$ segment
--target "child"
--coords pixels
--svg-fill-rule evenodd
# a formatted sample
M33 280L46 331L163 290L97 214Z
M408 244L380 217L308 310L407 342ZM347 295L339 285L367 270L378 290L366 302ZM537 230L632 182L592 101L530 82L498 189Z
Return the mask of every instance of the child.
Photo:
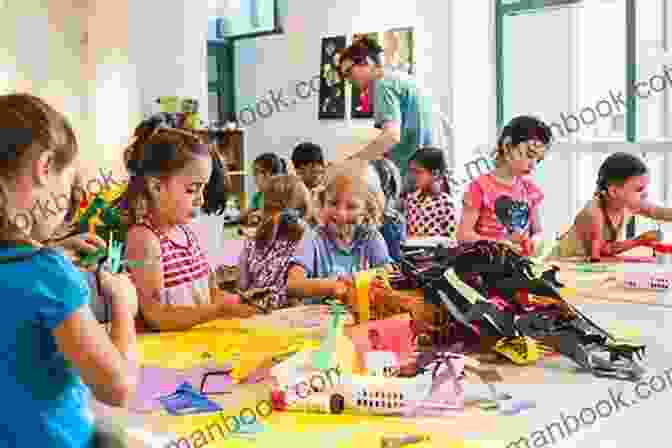
M254 239L246 241L239 263L240 273L239 287L241 291L253 291L259 294L249 294L254 302L266 309L276 309L289 306L287 294L287 272L290 259L303 235L306 221L312 222L314 214L310 194L300 178L293 176L284 175L271 178L264 186L264 205L262 221L255 234ZM255 296L265 303L259 303L254 300Z
M382 208L372 193L363 177L354 175L347 169L336 169L326 184L324 207L321 214L323 222L315 231L305 233L295 256L291 258L288 276L288 293L299 298L331 297L347 302L351 289L351 274L361 271L390 264L391 260L385 241L376 228L380 225Z
M405 210L409 237L430 237L441 236L455 239L456 223L455 211L446 174L446 165L443 151L436 148L426 147L418 150L409 160L409 170L416 182L416 191L408 198L404 208Z
M34 204L56 197L69 197L74 176L73 161L77 158L78 147L74 132L63 116L40 99L26 94L0 95L0 193L3 199L0 209L1 275L3 296L12 301L5 311L0 325L1 383L6 402L14 404L10 413L6 412L0 425L0 439L4 446L89 447L94 445L94 421L89 405L91 391L96 399L111 406L125 406L135 389L134 361L136 341L132 315L123 301L111 302L111 332L109 336L97 322L88 306L89 291L85 277L60 251L51 250L38 242L48 240L63 221L66 210L32 221L24 219L34 213ZM103 275L101 281L105 289L130 288L130 281L124 276Z
M511 120L501 133L495 153L495 168L492 172L484 174L472 181L464 195L464 205L457 235L459 241L490 240L508 240L519 246L526 253L534 253L534 238L542 232L539 216L539 208L545 196L529 177L536 165L543 160L546 146L550 144L552 136L550 128L538 119L527 116L520 116Z
M656 240L655 232L647 232L632 240L624 240L624 226L632 215L640 215L663 221L672 221L672 209L656 206L646 201L649 181L647 166L636 156L625 153L615 153L606 158L598 171L597 188L595 195L578 214L571 229L559 239L558 255L565 257L578 256L586 256L597 262L603 256L613 256L642 245L647 241Z
M324 185L324 179L326 171L326 167L323 150L320 146L309 142L305 142L296 146L293 151L291 157L292 164L297 174L311 192L316 189Z
M273 153L264 153L256 158L254 162L254 177L257 190L251 201L250 210L258 210L263 208L264 202L264 198L263 191L266 183L270 177L277 175L282 175L287 174L287 168L285 160Z
M131 262L143 262L130 270L139 295L141 323L157 330L183 330L215 319L235 317L248 317L255 314L254 308L238 303L238 298L218 289L211 274L212 270L193 230L187 225L199 214L204 201L203 192L211 177L212 165L211 150L197 135L181 130L159 127L153 128L149 122L143 122L135 131L136 141L125 151L125 161L130 174L129 184L123 200L128 212L129 229L126 238L127 259Z

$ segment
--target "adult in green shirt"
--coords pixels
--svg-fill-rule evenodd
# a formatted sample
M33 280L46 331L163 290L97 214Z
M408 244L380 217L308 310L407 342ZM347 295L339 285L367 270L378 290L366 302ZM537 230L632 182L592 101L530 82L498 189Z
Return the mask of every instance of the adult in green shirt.
M381 134L360 151L349 157L373 160L386 156L392 159L399 168L402 176L406 177L408 162L411 156L419 147L430 146L442 146L437 140L437 130L440 126L431 99L426 91L421 88L413 77L402 71L383 68L381 58L382 48L375 42L367 38L362 38L344 50L340 58L340 70L343 78L356 83L363 89L371 88L374 100L374 121L377 128L381 129Z

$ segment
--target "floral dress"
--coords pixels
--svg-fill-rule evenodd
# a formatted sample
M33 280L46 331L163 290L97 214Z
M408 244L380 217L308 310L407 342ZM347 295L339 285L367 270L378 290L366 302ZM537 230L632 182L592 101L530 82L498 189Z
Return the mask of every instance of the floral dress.
M269 309L278 309L290 306L287 291L287 276L290 258L294 253L299 242L281 238L277 238L271 243L254 240L246 240L239 264L240 270L240 279L239 286L242 291L254 289L268 288L270 296L265 301Z

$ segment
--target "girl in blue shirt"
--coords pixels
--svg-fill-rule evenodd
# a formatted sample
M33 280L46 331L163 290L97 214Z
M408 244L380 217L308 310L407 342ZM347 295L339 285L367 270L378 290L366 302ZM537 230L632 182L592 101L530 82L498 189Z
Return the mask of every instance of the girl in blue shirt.
M132 369L135 352L135 335L132 314L125 302L111 302L111 331L109 336L95 319L88 305L89 289L84 275L63 253L42 245L37 241L46 241L63 221L66 210L46 213L47 207L41 207L55 197L69 196L74 178L73 162L79 151L74 133L64 117L40 99L26 94L0 95L0 279L0 295L11 302L0 316L0 388L13 408L0 419L0 447L18 447L78 448L94 446L94 419L89 407L90 390L95 398L108 405L123 406L133 393L135 381ZM103 288L131 286L127 277L104 275L100 278Z

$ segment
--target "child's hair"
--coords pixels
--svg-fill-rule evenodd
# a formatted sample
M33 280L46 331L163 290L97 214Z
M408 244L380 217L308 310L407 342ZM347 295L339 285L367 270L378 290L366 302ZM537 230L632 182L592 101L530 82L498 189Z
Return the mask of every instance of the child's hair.
M324 198L330 194L336 193L351 192L353 196L362 198L365 202L365 210L362 224L377 228L382 226L384 205L380 203L378 196L370 189L368 183L364 177L356 174L356 169L353 169L346 164L335 167L326 182Z
M310 142L303 142L295 147L292 153L291 159L292 163L295 168L301 168L301 167L312 163L316 163L322 165L324 164L324 155L323 150L320 146Z
M552 132L549 126L542 121L535 117L529 116L518 116L514 118L503 128L498 140L496 149L493 154L497 163L500 163L508 154L507 146L509 145L514 147L518 145L529 141L536 140L546 145L550 144L552 140Z
M439 192L443 192L451 194L450 184L448 176L447 166L444 151L438 148L432 147L423 147L419 149L410 157L409 162L413 161L421 167L430 171L434 177L436 186L433 188Z
M358 39L351 45L341 52L340 61L341 65L346 60L351 60L354 65L372 64L381 65L382 61L381 56L383 52L383 48L374 40L368 37L363 37Z
M277 218L278 228L278 235L282 235L291 241L297 241L302 238L304 230L304 222L314 225L316 218L313 203L308 189L298 177L291 175L278 175L271 178L263 189L264 199L264 218L256 234L257 242L271 242Z
M71 164L78 154L78 144L74 131L66 118L41 99L28 94L0 95L0 175L5 181L9 181L27 165L29 161L38 158L44 151L53 151L55 155L54 162L54 169L60 172ZM0 240L17 242L31 240L22 229L8 217L5 208L8 199L0 187Z
M622 186L630 177L646 175L648 172L648 168L644 162L636 156L628 153L619 152L609 155L603 162L599 168L597 182L596 194L601 196L606 194L609 186L615 185Z
M261 166L264 170L269 172L271 176L280 175L287 175L287 165L285 160L277 155L273 153L264 153L259 156L255 159L254 164Z
M225 205L226 178L221 161L217 164L218 157L209 144L205 143L203 138L197 134L189 131L162 126L150 119L142 122L134 131L135 141L124 150L124 160L130 177L127 190L120 200L124 205L128 214L129 224L138 224L143 222L148 211L148 202L150 197L146 180L146 176L165 177L170 177L182 169L191 161L200 156L210 156L213 161L213 172L206 187L207 195L203 209L215 212L222 209Z

